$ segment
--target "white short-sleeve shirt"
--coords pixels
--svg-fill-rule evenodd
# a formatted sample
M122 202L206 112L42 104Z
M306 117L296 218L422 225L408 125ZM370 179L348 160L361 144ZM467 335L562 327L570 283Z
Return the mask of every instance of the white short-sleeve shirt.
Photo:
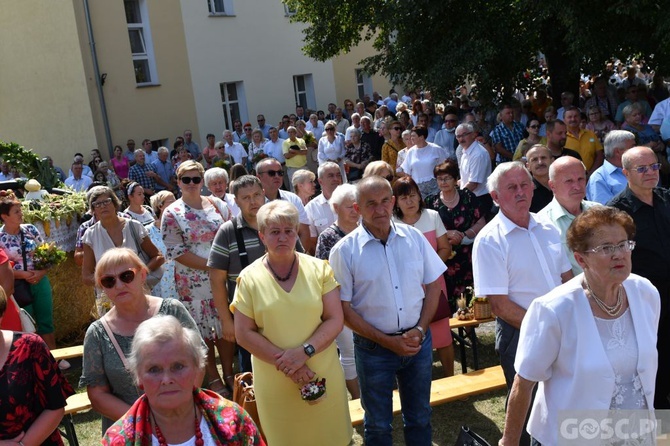
M475 141L468 148L463 150L462 155L459 161L460 164L461 188L465 188L465 185L470 182L476 182L478 185L473 192L477 196L485 195L489 192L486 183L487 179L491 173L491 161L488 151L477 142Z
M337 217L333 212L327 199L321 194L320 194L309 202L305 207L305 211L307 214L309 221L310 237L317 237L325 229L335 222Z
M401 166L403 172L411 176L414 181L418 183L423 183L434 179L433 171L436 165L440 164L447 159L448 155L447 151L441 147L432 143L428 143L426 147L420 148L414 146L408 150L406 157Z

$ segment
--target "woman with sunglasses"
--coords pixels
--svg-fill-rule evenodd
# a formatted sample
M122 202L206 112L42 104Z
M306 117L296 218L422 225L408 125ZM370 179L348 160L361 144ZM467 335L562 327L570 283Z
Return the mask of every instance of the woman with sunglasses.
M526 152L534 145L539 144L546 145L546 137L539 136L540 123L538 119L532 118L527 121L526 128L528 135L526 138L521 139L514 153L513 158L514 161L520 160L521 158L525 157Z
M127 214L131 216L131 218L139 222L145 226L148 226L155 222L156 217L152 209L148 206L144 205L145 196L143 187L138 182L130 182L126 188L127 199L129 206L123 211Z
M161 230L167 253L167 260L175 260L175 277L179 298L196 322L199 331L206 343L209 350L206 368L210 389L228 397L232 389L234 376L227 376L225 384L221 379L216 366L215 345L221 358L226 355L222 328L212 294L207 263L211 246L219 227L231 218L229 209L223 201L213 196L202 196L204 169L198 162L186 161L177 170L178 185L182 192L182 197L164 210L161 223Z
M79 386L85 386L93 408L102 415L102 434L124 414L143 392L141 388L136 387L126 365L126 359L129 355L135 331L142 322L156 315L171 315L177 318L184 327L196 329L195 323L184 306L176 299L163 299L145 294L146 278L148 270L136 253L126 248L113 248L105 252L98 262L95 272L94 279L96 286L102 289L114 305L107 314L90 325L85 335L82 371Z
M594 206L577 215L568 230L566 243L584 272L533 301L523 317L519 338L515 364L516 375L509 398L504 433L499 445L518 445L523 428L538 442L544 445L558 444L562 412L574 410L609 411L634 410L644 418L653 417L655 387L658 359L656 345L661 303L658 290L647 279L631 273L632 266L631 253L635 247L635 224L627 213L612 207ZM617 424L626 436L640 432L632 416L625 425ZM530 402L533 406L527 427L524 423ZM653 444L649 439L639 438L637 444ZM537 382L543 382L533 399L532 394Z
M390 138L386 140L382 148L382 160L393 166L397 166L398 156L400 151L406 148L406 146L402 138L402 136L404 129L403 125L397 121L391 121L387 127L389 130Z
M319 139L317 156L319 166L328 161L336 162L340 167L341 173L343 178L347 178L344 169L344 157L346 152L344 142L344 138L342 134L337 132L337 123L332 120L326 123L324 127L324 136Z
M137 252L138 247L148 255L150 260L146 266L153 272L164 263L164 258L150 239L144 226L137 221L119 216L117 212L120 205L120 201L108 186L96 186L89 191L88 196L89 208L97 222L85 231L83 238L83 248L82 281L88 285L95 285L95 273L96 265L107 251L116 247L125 247ZM102 289L96 287L96 305L98 316L102 316L110 309L112 304Z

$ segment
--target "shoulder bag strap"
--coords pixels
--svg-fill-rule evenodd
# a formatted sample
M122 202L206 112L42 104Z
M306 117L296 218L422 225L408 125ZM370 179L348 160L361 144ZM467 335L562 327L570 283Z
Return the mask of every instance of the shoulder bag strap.
M238 228L236 218L233 218L232 222L238 248L238 251L240 258L242 269L246 268L249 264L248 254L247 254L243 236L241 232L240 228Z
M100 320L117 353L122 361L123 364L126 370L129 371L129 366L125 355L121 349L114 335L109 326L105 315Z
M132 220L128 220L124 223L129 226L130 232L136 246L138 255L142 255L139 253L143 252L141 245L141 244L138 240L138 235L136 232L134 226L133 228Z
M27 272L27 256L26 251L25 236L22 228L20 226L19 228L20 235L21 241L21 248L23 264L23 270Z

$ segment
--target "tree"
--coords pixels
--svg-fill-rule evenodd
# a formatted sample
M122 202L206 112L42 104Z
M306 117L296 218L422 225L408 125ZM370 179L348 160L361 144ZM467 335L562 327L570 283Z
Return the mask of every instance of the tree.
M538 67L537 55L542 52L546 58L555 98L563 91L578 93L580 71L599 74L608 58L615 57L625 60L631 56L642 56L653 66L661 70L670 68L669 60L659 57L667 54L670 44L666 36L670 30L670 24L660 2L649 0L630 2L619 0L592 0L588 3L572 0L553 2L530 0L489 1L483 0L417 0L410 2L395 0L284 0L287 5L297 11L292 20L306 23L303 52L318 61L324 61L348 51L362 41L372 41L377 54L360 61L368 73L380 72L396 84L430 89L435 97L445 99L454 88L470 79L476 82L481 100L500 99L531 80L527 74Z

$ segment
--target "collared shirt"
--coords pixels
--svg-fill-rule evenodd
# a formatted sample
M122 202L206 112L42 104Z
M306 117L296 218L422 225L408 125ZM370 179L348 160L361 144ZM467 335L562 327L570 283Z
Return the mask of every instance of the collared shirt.
M350 125L349 121L347 119L343 118L339 121L337 121L336 127L336 131L343 134L346 133L347 129Z
M196 142L192 141L189 143L184 142L184 147L188 150L191 155L193 160L197 160L201 153L199 146Z
M635 237L636 245L635 249L632 253L632 272L647 278L653 282L668 282L670 278L670 190L662 188L653 188L653 206L648 205L637 198L628 186L622 192L611 200L608 204L627 212L633 219L636 226L636 233Z
M516 148L524 135L524 129L523 125L517 122L513 122L511 130L502 122L495 127L491 133L491 136L493 144L501 143L505 149L513 154ZM496 158L497 163L511 161L511 158L504 157L497 153L497 160Z
M455 150L458 146L458 143L455 137L455 129L450 130L442 129L437 132L433 142L446 150L449 154L448 158L455 158Z
M660 126L663 122L665 118L670 117L670 97L660 102L655 106L650 118L649 117L648 125L655 125Z
M76 180L73 176L68 177L65 181L65 185L73 189L78 192L85 192L92 182L93 182L91 178L83 174L82 177Z
M94 215L90 219L82 223L77 230L75 248L78 249L83 249L83 236L87 229L94 225L97 221ZM123 212L117 212L117 216L124 218L131 219L131 216Z
M287 166L289 167L298 168L306 166L307 158L305 154L299 154L285 160ZM286 139L283 143L282 148L282 152L285 156L289 151L292 146L296 145L302 150L306 150L306 146L304 140L300 138L296 138L295 142L290 140L291 139Z
M240 213L240 209L236 202L234 194L228 193L226 193L223 199L223 200L227 205L229 209L231 214L234 218L241 214Z
M152 150L152 152L147 154L145 150L145 163L148 164L153 164L154 162L159 160L157 152Z
M300 224L310 225L310 222L306 212L301 200L297 195L291 192L279 189L278 192L278 199L290 202L297 208L299 215L299 220ZM265 197L265 203L272 201Z
M478 185L473 192L477 196L481 196L488 193L488 189L486 183L488 177L491 173L491 163L488 151L475 140L468 148L464 149L461 157L460 170L460 174L461 178L460 183L462 190L468 182L476 182Z
M392 223L387 242L383 243L361 225L341 240L332 248L329 260L334 271L336 279L340 285L340 297L342 301L350 302L351 308L373 327L385 333L392 333L414 327L419 320L425 295L423 286L436 280L446 271L446 266L420 231L408 225Z
M84 164L82 164L83 171L82 172L82 176L87 176L92 179L93 179L94 175L93 171L91 169L88 165ZM71 169L69 169L68 174L69 177L73 177L73 173Z
M621 168L614 165L607 160L605 160L602 166L597 169L589 178L586 189L586 195L587 199L605 205L614 197L624 190L627 185L627 180Z
M147 172L154 171L154 167L148 164L140 165L138 162L129 169L129 178L134 181L140 184L144 189L148 189L155 190L156 184L153 178L147 177Z
M126 151L124 154L125 158L127 159L130 164L134 163L135 161L134 151Z
M596 152L603 150L603 147L599 139L595 133L589 130L584 129L580 129L579 134L574 136L569 130L567 133L567 138L565 148L573 150L579 153L584 164L587 170L591 169L595 161L596 156Z
M160 176L162 180L170 185L174 172L171 162L167 159L164 163L159 158L152 163L153 170ZM156 182L156 190L165 190L166 188Z
M285 158L283 154L282 147L285 140L280 138L275 142L270 139L267 140L265 146L265 153L270 157L275 159L282 164L286 163L285 162Z
M333 212L328 201L322 193L309 202L305 207L305 210L310 221L309 226L311 237L317 237L322 231L335 222L337 217Z
M545 186L534 178L533 179L534 187L532 202L531 200L530 212L535 213L539 212L541 210L552 201L553 197L553 192L549 188Z
M566 241L567 232L569 227L576 217L567 211L558 201L555 197L550 203L537 214L537 217L546 221L554 224L559 230L564 249L572 266L572 272L576 275L583 271L576 261L573 253L568 248ZM583 200L580 205L582 212L600 203Z
M528 228L520 227L507 218L501 210L482 230L475 239L473 250L473 272L476 296L497 295L506 295L513 302L526 310L534 299L547 293L562 283L561 274L567 272L571 267L562 244L559 231L554 225L539 219L531 213Z
M263 135L267 140L269 137L269 131L271 127L269 124L265 124L262 126L257 127L260 129L263 134Z
M231 157L235 163L243 164L243 159L247 157L247 153L242 144L240 143L233 142L232 146L224 142L224 149L225 153Z

